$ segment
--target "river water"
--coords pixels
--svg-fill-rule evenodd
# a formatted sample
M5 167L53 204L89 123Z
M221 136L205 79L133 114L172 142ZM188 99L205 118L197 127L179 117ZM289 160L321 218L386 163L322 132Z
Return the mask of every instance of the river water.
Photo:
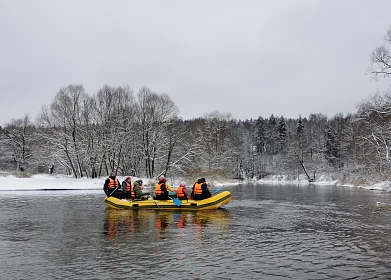
M391 205L391 195L381 192L331 186L298 186L288 185L278 186L245 184L227 188L232 194L232 201L222 210L193 212L107 209L104 204L99 204L104 197L102 191L80 191L4 192L0 192L0 279L312 279L391 279ZM377 201L385 203L378 206Z

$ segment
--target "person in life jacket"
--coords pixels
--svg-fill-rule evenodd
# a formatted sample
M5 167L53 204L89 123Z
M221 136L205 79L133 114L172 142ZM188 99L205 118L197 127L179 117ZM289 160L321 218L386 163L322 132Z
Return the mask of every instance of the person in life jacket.
M131 193L133 199L144 199L144 196L147 196L151 193L147 192L142 192L143 188L142 186L143 182L142 180L138 180L134 182L133 187Z
M125 195L125 198L132 198L132 191L133 185L131 181L131 177L130 176L126 176L125 180L122 183L122 188Z
M169 192L175 192L175 189L168 184L166 178L163 176L162 175L159 179L159 182L164 182L166 187Z
M125 197L125 193L121 190L121 186L119 181L116 177L116 173L115 172L111 172L110 176L106 179L104 185L103 189L106 194L108 197L111 196L121 199Z
M177 189L176 194L177 192L177 198L181 200L187 200L188 198L188 191L186 187L186 183L182 181L178 188Z
M211 194L208 188L205 178L201 178L197 180L197 181L193 186L191 196L193 200L200 200L205 199L211 197Z
M160 177L158 183L156 184L155 191L155 196L157 200L169 200L168 193L169 195L168 191L171 190L173 191L174 189L168 186L168 185L166 182L166 178L162 177Z

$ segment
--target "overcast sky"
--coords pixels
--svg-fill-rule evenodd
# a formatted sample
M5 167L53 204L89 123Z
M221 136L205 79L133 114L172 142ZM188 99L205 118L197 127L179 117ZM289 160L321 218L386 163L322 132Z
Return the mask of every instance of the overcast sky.
M273 115L297 118L299 114L305 117L312 113L322 113L332 116L337 113L355 112L357 104L378 89L383 91L391 82L391 78L375 81L365 74L370 54L376 46L384 43L384 36L391 23L391 1L387 0L266 0L220 0L134 1L40 0L28 1L0 0L0 125L28 113L34 118L44 104L50 104L59 89L70 84L82 84L88 93L94 93L105 84L113 86L129 85L134 91L145 85L154 91L167 93L180 109L180 116L186 119L197 117L216 110L242 120Z

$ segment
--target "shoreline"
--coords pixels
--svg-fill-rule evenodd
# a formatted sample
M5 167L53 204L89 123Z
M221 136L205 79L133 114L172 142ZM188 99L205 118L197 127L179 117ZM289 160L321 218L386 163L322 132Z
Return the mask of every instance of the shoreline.
M89 178L81 178L77 179L68 176L58 175L37 174L27 178L19 178L12 175L0 176L0 190L3 194L6 191L20 191L51 190L55 191L60 190L103 190L103 184L106 177L93 179ZM261 179L254 178L234 181L221 179L209 179L211 190L222 187L227 188L243 184L261 184L284 185L319 185L344 187L357 188L387 192L391 193L391 181L385 180L372 183L363 183L361 184L353 183L353 179L343 182L330 175L321 175L313 182L309 182L303 175L298 179L293 179L286 175L271 175ZM152 188L154 182L149 179L140 178L146 183L145 186L148 189ZM175 188L179 185L178 179L171 179L167 178L170 185ZM124 179L122 175L118 177L120 183ZM186 188L191 188L192 184L188 183ZM139 178L134 177L134 180Z

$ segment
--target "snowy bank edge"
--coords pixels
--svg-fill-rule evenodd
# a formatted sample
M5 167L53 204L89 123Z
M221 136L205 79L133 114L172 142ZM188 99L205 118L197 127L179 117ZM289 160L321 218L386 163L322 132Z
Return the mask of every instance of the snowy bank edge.
M107 178L100 178L92 179L85 178L75 179L68 176L34 175L29 178L18 178L11 175L0 176L0 191L16 191L55 190L102 190L104 181ZM309 183L305 177L299 177L299 180L293 180L286 175L271 175L258 180L253 179L235 182L229 182L215 181L211 182L211 189L222 188L228 188L239 185L249 183L281 185L333 185L343 187L361 188L364 189L391 192L391 182L389 181L378 182L370 185L358 185L347 183L342 183L329 175L320 175L316 181ZM153 182L149 179L140 178L147 184L146 188L149 189L153 188ZM175 179L172 185L173 187L177 186ZM120 181L126 178L118 177ZM135 176L131 181L138 179ZM189 183L187 187L192 187Z
M360 188L369 190L373 190L391 192L391 181L383 181L371 184L359 184L359 185L351 183L343 183L339 180L335 179L329 175L322 175L315 181L310 183L307 179L303 177L299 177L299 179L292 180L286 175L271 175L264 178L257 180L252 180L260 184L289 185L293 184L295 185L299 184L300 185L329 185L327 186L334 185L340 187Z

